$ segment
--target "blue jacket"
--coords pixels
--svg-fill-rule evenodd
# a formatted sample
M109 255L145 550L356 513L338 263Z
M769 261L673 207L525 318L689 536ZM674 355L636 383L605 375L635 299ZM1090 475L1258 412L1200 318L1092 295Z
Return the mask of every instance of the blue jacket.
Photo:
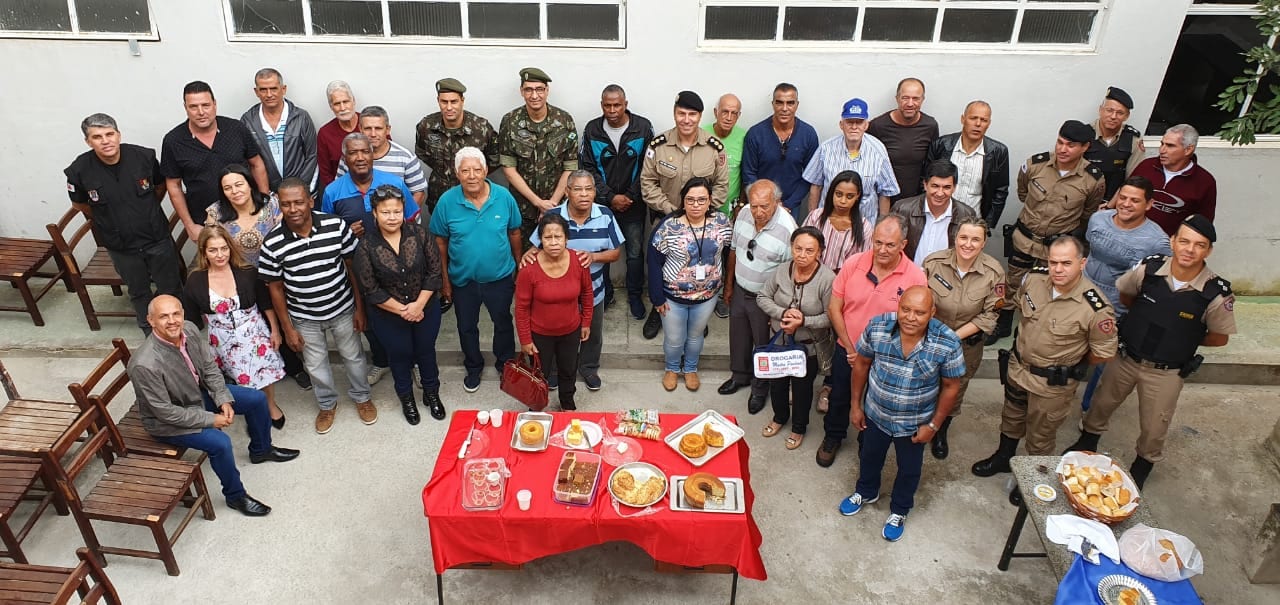
M622 149L617 149L604 129L604 116L591 120L584 127L579 155L579 166L593 175L596 191L596 203L611 209L611 198L618 193L626 195L635 202L626 212L617 214L619 219L628 222L641 221L645 216L646 206L643 202L640 185L640 174L645 152L654 135L651 124L646 118L628 112L629 123L621 138Z

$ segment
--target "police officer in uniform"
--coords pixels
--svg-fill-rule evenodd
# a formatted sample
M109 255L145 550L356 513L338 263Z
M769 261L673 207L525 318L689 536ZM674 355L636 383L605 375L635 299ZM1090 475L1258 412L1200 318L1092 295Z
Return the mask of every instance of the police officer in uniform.
M149 304L155 295L166 294L178 296L181 292L180 263L161 202L167 193L154 149L121 143L121 136L115 120L110 115L95 113L82 120L81 129L91 150L80 155L64 170L70 202L92 221L95 240L106 249L114 267L126 285L139 328L149 335L152 331L147 318Z
M426 116L417 125L415 151L420 161L430 169L426 199L427 208L433 211L441 194L459 183L454 166L455 154L464 147L476 147L484 152L489 171L494 173L500 166L497 133L486 119L464 109L466 87L455 78L443 78L436 83L437 99L441 111Z
M1108 364L1086 417L1080 439L1067 450L1095 450L1111 416L1134 389L1138 390L1140 432L1130 475L1141 488L1156 463L1163 459L1163 446L1185 378L1198 368L1203 358L1196 353L1199 346L1222 347L1236 330L1230 284L1206 266L1205 260L1210 254L1217 235L1213 224L1205 217L1197 214L1187 216L1171 240L1173 256L1151 255L1117 281L1121 301L1130 307L1120 327L1120 356Z
M1099 118L1092 123L1097 135L1086 152L1084 157L1104 174L1106 185L1104 199L1109 201L1122 184L1126 177L1145 158L1145 150L1140 131L1126 123L1134 104L1128 92L1116 87L1109 87L1102 103L1099 107Z
M711 207L720 208L727 200L728 177L727 159L722 142L699 126L704 106L702 99L693 91L682 91L677 96L674 109L675 127L655 137L647 148L641 172L641 190L645 203L663 217L680 207L680 190L688 180L696 176L706 177L713 182Z
M1057 430L1070 411L1078 382L1087 376L1090 364L1103 363L1115 355L1117 348L1116 327L1113 308L1084 273L1083 243L1075 236L1065 235L1054 240L1049 247L1048 266L1038 266L1028 273L1015 299L1022 316L1013 349L1000 351L1000 376L1005 389L999 448L993 455L972 465L972 473L983 478L1011 470L1009 461L1015 454L1020 440L1025 438L1028 455L1047 455L1053 452Z
M998 260L983 252L987 239L988 227L984 219L970 218L959 223L953 248L935 252L924 259L922 265L929 287L932 291L936 310L935 317L954 331L961 339L966 368L954 406L931 440L931 454L938 459L946 459L949 453L948 430L953 418L958 415L969 382L976 373L981 362L986 333L994 329L998 311L1004 302L1005 272Z
M548 103L550 78L541 68L529 67L519 72L521 82L520 91L525 103L504 115L499 126L499 160L522 215L522 234L525 247L529 246L529 238L542 214L558 205L565 199L568 174L578 168L578 141L575 123L569 113Z
M1076 120L1068 120L1061 126L1054 151L1037 154L1023 164L1017 179L1017 194L1024 205L1016 222L1003 228L1005 253L1008 258L1008 280L1006 288L1007 302L1000 312L996 328L986 339L987 346L1010 334L1016 301L1012 299L1014 292L1021 287L1023 277L1033 266L1046 264L1048 244L1057 236L1070 233L1082 239L1090 218L1100 207L1105 191L1105 180L1102 172L1083 157L1095 135L1092 128Z

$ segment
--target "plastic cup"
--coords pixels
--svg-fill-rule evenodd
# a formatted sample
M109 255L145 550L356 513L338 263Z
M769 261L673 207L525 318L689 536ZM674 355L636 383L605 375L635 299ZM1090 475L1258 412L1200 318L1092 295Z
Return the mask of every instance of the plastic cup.
M524 489L518 491L516 495L518 506L521 511L526 511L530 510L532 494L530 490Z
M482 410L477 413L477 420L481 426L487 425L490 420L490 415L488 411Z
M502 426L503 416L503 411L497 408L490 410L489 415L490 420L492 424L495 428L499 428Z

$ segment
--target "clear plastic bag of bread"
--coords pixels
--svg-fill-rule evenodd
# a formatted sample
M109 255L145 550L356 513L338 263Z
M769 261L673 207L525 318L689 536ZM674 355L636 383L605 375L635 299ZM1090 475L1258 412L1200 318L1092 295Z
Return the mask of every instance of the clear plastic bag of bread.
M1167 530L1137 524L1122 534L1119 540L1121 560L1133 570L1143 575L1160 581L1171 582L1182 580L1203 573L1203 558L1193 542L1181 535Z
M1056 470L1069 501L1088 509L1099 520L1109 524L1128 517L1137 508L1140 498L1138 489L1131 477L1108 456L1083 452L1069 452L1062 457Z

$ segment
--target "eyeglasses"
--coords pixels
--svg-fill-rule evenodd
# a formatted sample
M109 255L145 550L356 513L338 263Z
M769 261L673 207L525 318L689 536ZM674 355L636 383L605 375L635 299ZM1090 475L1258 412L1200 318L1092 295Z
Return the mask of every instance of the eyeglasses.
M780 146L780 159L785 159L786 154L790 137L786 137L788 138L779 140Z
M385 184L379 186L374 189L373 194L381 199L386 199L392 197L404 200L403 192L397 186L389 184Z
M755 260L754 254L754 250L758 241L754 238L748 243L746 256L749 262Z
M521 90L522 93L528 95L537 95L541 96L547 94L548 88L544 86L534 87L530 86L528 87L523 87Z
M686 197L684 201L686 206L691 205L697 206L699 205L710 204L711 198L709 197Z

